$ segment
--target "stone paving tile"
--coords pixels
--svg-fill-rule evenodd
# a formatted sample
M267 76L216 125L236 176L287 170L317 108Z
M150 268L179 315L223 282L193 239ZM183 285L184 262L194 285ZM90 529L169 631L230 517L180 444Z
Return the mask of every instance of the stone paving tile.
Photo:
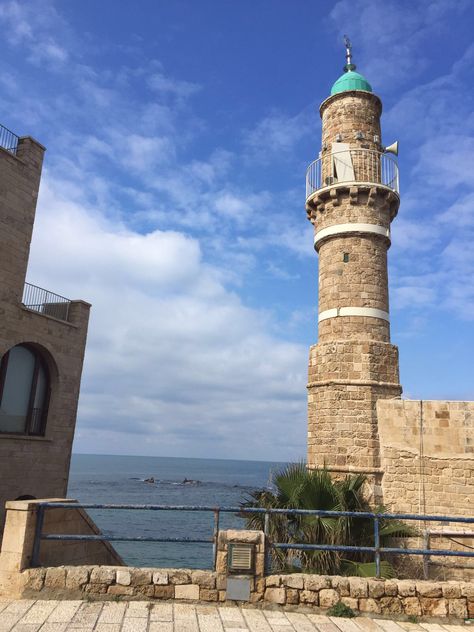
M276 610L274 611L270 610L264 612L265 617L271 628L275 632L295 632L294 628L284 612Z
M243 627L245 630L245 622L242 614L239 608L230 606L222 606L218 608L219 614L224 625L224 627Z
M128 602L127 607L125 613L125 618L130 618L135 617L148 619L149 614L151 607L151 602L137 601Z
M324 615L312 614L307 615L310 620L315 626L319 632L340 632L339 628L330 620L330 618Z
M356 617L353 622L364 632L384 632L384 629L379 626L374 620L364 617Z
M10 632L15 624L18 620L19 617L15 617L14 615L3 617L2 615L2 619L0 622L0 632Z
M190 604L173 604L173 612L175 620L185 620L197 622L195 606Z
M286 612L279 610L262 610L229 606L161 603L151 604L147 602L118 602L43 601L21 600L12 602L0 601L0 632L467 632L466 626L445 624L400 622L384 619L372 619L361 617L349 619L297 612Z
M47 622L40 628L40 632L65 632L67 627L67 623L51 623Z
M136 617L129 618L125 618L123 622L121 629L120 627L121 632L147 632L148 624L148 618Z
M158 603L153 605L150 611L150 618L149 616L151 622L156 621L173 622L173 605L165 603L162 604Z
M67 630L77 628L93 628L99 616L103 606L103 604L99 602L95 603L83 603L72 619L72 620L67 629Z
M32 605L30 609L23 615L20 621L21 624L41 624L45 623L49 616L59 603L58 601L48 601L38 601Z
M402 628L408 632L416 632L423 631L423 629L419 624L406 621L398 621L397 624L402 627ZM456 631L451 631L454 632L458 632ZM445 627L447 626L442 626Z
M444 628L444 627L439 624L431 623L420 623L420 624L423 628L429 632L446 632Z
M173 623L171 622L157 621L151 621L149 625L149 632L173 632Z
M343 632L360 632L360 628L356 625L352 619L339 617L329 617L332 623L336 626Z
M386 632L402 632L404 629L395 622L390 620L380 619L375 619L375 622Z
M121 632L121 623L102 623L98 622L94 628L94 632Z
M35 603L33 600L25 600L21 601L14 601L8 604L8 606L2 611L0 619L0 632L10 632L16 624L22 617Z
M288 620L286 616L286 613L279 610L263 610L264 614L267 619L267 620L271 621L279 621L278 620L287 622Z
M258 610L243 609L242 612L244 618L247 624L248 628L251 632L272 632L270 625L264 615L262 611Z
M98 624L121 624L124 618L125 613L127 604L125 603L118 603L108 602L105 603L98 620Z
M198 624L197 621L181 619L174 622L174 632L199 632Z
M197 613L199 628L200 632L223 632L224 628L220 617L219 612L216 607L197 607Z
M292 624L295 629L299 632L316 632L317 630L313 623L309 620L305 614L299 613L287 612L286 615L289 620Z
M71 621L76 613L82 605L82 601L74 601L63 601L59 602L55 609L51 613L47 619L47 624L60 623L66 623ZM43 629L40 631L43 632Z
M12 601L7 607L4 611L4 615L7 614L15 614L19 613L21 617L25 613L35 604L35 600L19 600L15 601Z

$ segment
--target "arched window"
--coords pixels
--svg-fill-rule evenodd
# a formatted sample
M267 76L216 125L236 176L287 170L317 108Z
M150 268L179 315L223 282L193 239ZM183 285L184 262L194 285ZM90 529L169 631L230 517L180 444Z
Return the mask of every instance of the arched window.
M8 351L2 358L0 368L0 433L8 433L34 435L44 435L45 429L50 390L49 381L49 373L45 361L36 349L28 345L17 345Z

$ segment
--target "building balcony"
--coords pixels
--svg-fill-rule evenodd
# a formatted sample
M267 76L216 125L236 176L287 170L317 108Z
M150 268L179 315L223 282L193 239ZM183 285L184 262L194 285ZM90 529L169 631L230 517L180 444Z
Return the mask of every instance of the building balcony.
M363 184L381 186L399 194L399 177L397 161L389 154L367 149L342 149L338 151L327 151L319 158L310 164L306 173L306 203L310 200L318 191L342 184L347 186Z
M13 154L16 156L19 139L19 137L4 126L0 125L0 147Z
M72 301L66 298L29 283L25 283L22 302L25 308L49 317L64 321L69 322L70 308Z

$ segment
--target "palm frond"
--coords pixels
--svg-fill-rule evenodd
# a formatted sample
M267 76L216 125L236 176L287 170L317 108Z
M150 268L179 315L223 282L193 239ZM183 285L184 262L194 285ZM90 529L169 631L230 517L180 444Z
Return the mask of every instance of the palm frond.
M352 576L365 577L376 577L376 567L375 562L370 562L362 563L346 559L342 559L341 562L341 567L343 574ZM386 561L381 561L380 566L380 575L382 578L389 579L395 577L395 571L392 565Z

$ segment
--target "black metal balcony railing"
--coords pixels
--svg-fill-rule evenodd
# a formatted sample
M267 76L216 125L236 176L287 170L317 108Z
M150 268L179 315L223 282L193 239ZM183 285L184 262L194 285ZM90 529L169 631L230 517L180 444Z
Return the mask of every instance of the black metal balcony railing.
M328 152L310 164L306 173L306 199L320 189L330 186L343 183L361 183L380 184L394 191L399 194L399 181L398 166L396 160L390 155L373 150L365 149L349 149L339 151Z
M19 139L19 137L4 126L0 125L0 146L8 151L16 156Z
M26 308L45 315L64 321L68 321L70 304L72 302L66 298L48 291L33 284L25 283L22 302Z

